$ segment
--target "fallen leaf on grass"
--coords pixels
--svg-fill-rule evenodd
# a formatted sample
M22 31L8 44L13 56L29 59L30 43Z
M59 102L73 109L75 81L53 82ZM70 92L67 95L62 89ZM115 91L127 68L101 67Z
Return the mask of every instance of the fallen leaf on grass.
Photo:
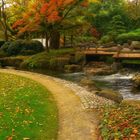
M23 138L23 140L30 140L30 138Z
M28 114L30 114L30 110L29 109L25 109L25 112Z
M13 137L11 135L10 138L9 136L7 140L13 140Z
M20 109L18 106L16 109L16 113L17 113L21 110Z

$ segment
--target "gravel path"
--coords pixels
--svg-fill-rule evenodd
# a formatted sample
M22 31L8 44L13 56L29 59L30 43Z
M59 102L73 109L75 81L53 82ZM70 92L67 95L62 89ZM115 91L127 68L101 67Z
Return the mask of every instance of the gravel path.
M1 69L0 72L3 72L10 73L26 77L34 80L40 83L46 87L53 95L57 103L58 108L59 112L59 125L58 140L97 140L98 138L97 125L98 127L98 114L96 109L93 109L102 105L107 104L112 104L113 102L97 96L93 93L89 92L82 87L78 86L78 85L68 81L63 80L49 76L44 75L30 72L20 71L8 69Z
M110 105L114 104L114 101L112 101L108 99L95 95L95 93L96 91L89 92L88 90L83 87L82 87L75 83L68 81L56 78L53 77L54 80L58 82L63 84L65 86L73 90L76 95L80 97L81 101L82 108L85 109L90 109L99 108L105 105Z

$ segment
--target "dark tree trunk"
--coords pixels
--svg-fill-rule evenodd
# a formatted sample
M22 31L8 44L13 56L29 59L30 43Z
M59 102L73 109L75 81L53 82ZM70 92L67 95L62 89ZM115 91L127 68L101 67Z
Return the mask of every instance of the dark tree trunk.
M53 49L59 49L60 45L60 34L58 30L54 30L51 34L50 43L50 47Z
M63 40L64 38L63 46L65 49L66 45L66 35L64 33Z

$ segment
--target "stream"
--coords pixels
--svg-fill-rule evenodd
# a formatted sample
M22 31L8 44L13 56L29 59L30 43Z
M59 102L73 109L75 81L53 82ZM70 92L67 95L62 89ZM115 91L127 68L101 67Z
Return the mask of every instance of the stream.
M140 100L140 90L136 91L137 90L133 90L133 87L131 79L135 73L136 72L131 72L128 74L124 74L118 73L110 75L105 75L99 76L101 75L96 76L92 75L87 75L83 72L71 73L65 73L61 74L56 72L48 71L44 71L40 70L42 71L36 71L36 72L53 76L64 79L65 80L71 81L75 83L79 84L82 79L86 77L90 79L91 80L97 84L95 85L101 89L110 89L118 92L122 95L124 99L129 99Z
M131 74L124 74L126 75L119 73L116 74L104 76L95 76L91 75L87 77L94 81L99 88L104 89L111 89L115 91L118 91L121 95L122 93L123 98L126 99L131 99L140 100L140 90L138 91L136 91L132 90L132 85L131 78L132 78L134 74L133 73ZM79 83L82 78L86 77L88 76L84 73L80 72L81 73L74 73L60 75L65 79L68 80L78 83Z

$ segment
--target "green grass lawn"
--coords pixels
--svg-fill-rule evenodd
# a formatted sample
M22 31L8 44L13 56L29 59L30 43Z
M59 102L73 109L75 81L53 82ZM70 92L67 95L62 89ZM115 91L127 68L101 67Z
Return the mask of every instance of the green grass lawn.
M58 122L58 113L56 105L54 100L51 94L41 85L32 80L17 76L16 75L0 73L0 140L24 140L28 139L35 140L54 140L57 138Z

